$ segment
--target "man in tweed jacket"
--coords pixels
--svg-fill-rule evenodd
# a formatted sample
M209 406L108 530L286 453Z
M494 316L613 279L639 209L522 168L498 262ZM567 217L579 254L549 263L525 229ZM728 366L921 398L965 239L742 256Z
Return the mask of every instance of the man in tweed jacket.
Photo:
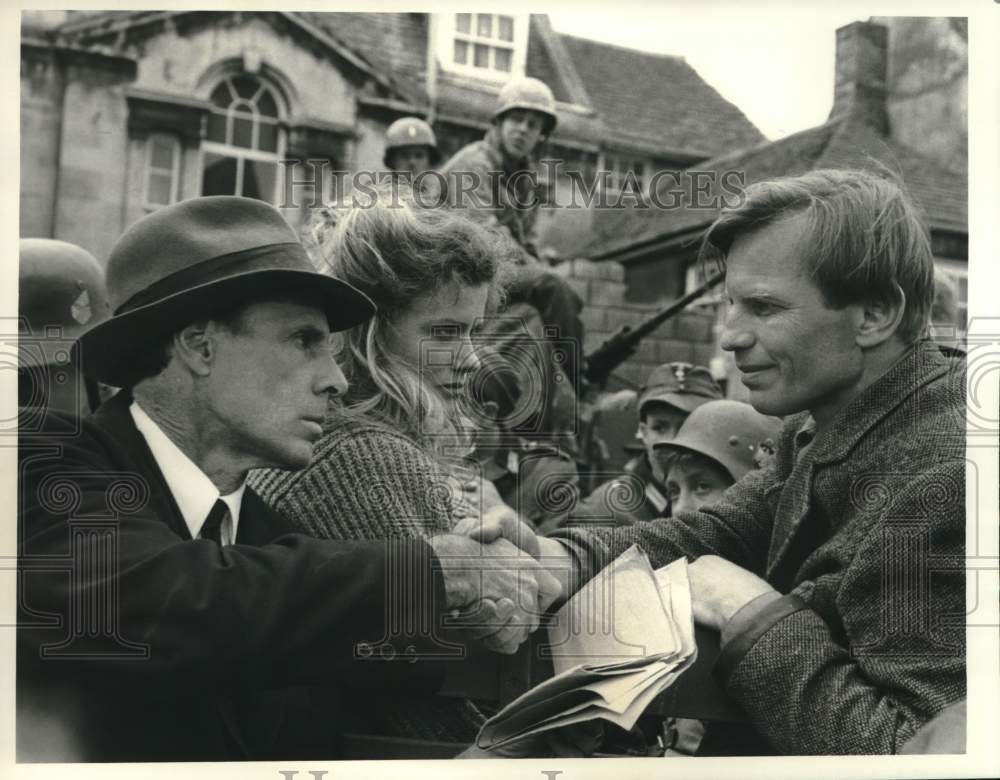
M715 667L716 680L746 713L753 732L712 724L701 753L894 754L932 715L965 696L964 597L964 366L923 338L932 298L932 261L927 237L904 193L894 184L861 172L824 171L747 188L745 202L715 222L707 240L725 256L728 305L720 343L733 354L753 406L762 413L786 417L774 465L747 475L710 508L624 528L570 529L537 541L546 563L573 569L577 586L635 543L657 568L684 554L689 560L696 621L721 631L721 653ZM514 537L512 527L488 530Z

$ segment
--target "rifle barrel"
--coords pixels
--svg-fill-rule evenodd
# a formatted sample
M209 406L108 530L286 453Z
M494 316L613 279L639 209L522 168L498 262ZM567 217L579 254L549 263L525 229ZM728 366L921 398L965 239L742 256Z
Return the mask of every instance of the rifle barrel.
M586 357L585 377L592 382L603 382L607 375L634 352L639 341L668 319L672 317L724 280L724 273L717 273L696 288L676 300L633 329L627 326L623 327Z

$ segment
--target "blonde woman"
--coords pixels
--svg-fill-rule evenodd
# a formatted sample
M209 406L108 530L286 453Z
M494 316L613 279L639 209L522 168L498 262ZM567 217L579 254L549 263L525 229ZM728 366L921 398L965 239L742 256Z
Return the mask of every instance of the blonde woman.
M507 238L452 211L419 209L408 200L400 202L384 196L370 208L355 208L339 213L333 228L319 231L319 250L331 273L367 294L379 307L375 318L343 334L337 359L350 385L341 403L331 409L310 467L298 472L272 470L252 474L251 483L261 496L303 532L318 537L348 540L431 535L451 529L458 520L483 511L472 470L461 468L470 443L462 419L468 379L479 365L472 337L473 326L498 308L514 247ZM468 701L425 699L373 704L368 727L393 735L464 742L472 741L485 717Z

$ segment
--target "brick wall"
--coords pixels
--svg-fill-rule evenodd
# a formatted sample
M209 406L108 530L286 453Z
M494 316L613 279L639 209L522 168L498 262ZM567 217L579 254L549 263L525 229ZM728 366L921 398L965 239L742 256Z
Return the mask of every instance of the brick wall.
M635 327L670 301L647 304L625 301L625 270L619 263L613 261L597 262L576 258L556 266L555 272L566 278L585 303L582 317L585 328L584 352L589 353L624 325ZM664 323L652 334L641 342L635 354L614 372L615 376L635 386L641 385L655 366L667 362L681 360L706 365L715 352L712 313L684 312Z

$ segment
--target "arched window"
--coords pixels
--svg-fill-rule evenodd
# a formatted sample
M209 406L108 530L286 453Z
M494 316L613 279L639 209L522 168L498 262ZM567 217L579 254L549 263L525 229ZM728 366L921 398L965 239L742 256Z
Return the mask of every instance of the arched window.
M215 87L209 98L212 106L208 116L207 136L203 144L202 195L242 195L275 203L279 190L279 160L283 151L284 138L279 122L279 105L277 96L272 88L258 78L245 74L227 77Z

